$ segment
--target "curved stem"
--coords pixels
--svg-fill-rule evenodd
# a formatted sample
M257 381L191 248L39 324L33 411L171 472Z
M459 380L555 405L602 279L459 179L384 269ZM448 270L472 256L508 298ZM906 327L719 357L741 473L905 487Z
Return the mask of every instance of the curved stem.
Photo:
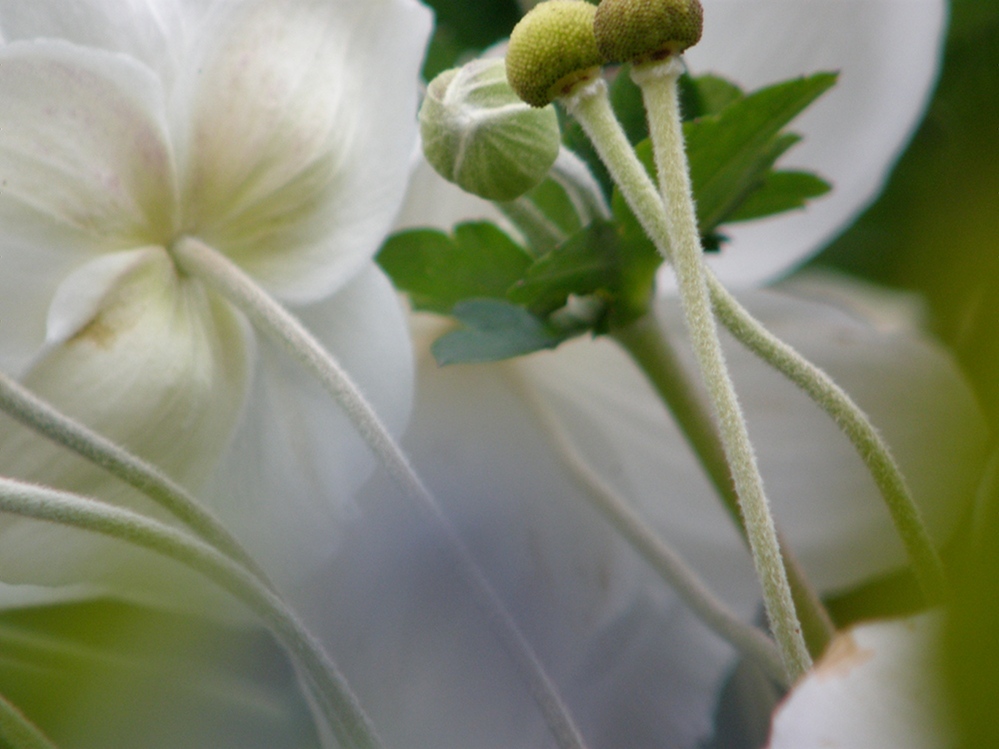
M517 384L548 435L558 454L593 505L710 629L759 665L777 683L787 688L787 676L774 643L760 630L742 621L709 589L692 568L656 532L586 461L552 411L530 387L518 377Z
M346 746L373 749L380 746L372 726L335 664L282 600L253 575L231 559L207 544L171 527L133 512L74 494L0 477L0 511L86 530L121 540L166 556L204 575L237 598L263 619L307 676L317 691L324 714L338 740Z
M499 639L527 682L532 694L560 749L584 749L584 742L552 680L466 545L449 521L435 498L424 485L405 455L350 377L334 358L298 320L260 288L237 266L198 239L186 237L173 246L172 252L180 267L224 296L247 316L255 327L283 348L320 383L344 410L375 455L431 522L444 536L454 560Z
M40 729L24 716L22 712L5 697L0 694L0 744L16 749L57 749L56 745L42 733Z
M604 152L620 130L606 93L606 85L601 79L577 89L567 106L584 128L628 200L643 205L651 200L659 207L652 211L653 225L646 228L657 247L672 247L672 258L691 341L716 414L725 452L734 478L753 559L763 591L765 607L786 668L793 682L812 665L798 621L774 526L742 414L724 362L702 269L701 249L692 202L676 97L675 76L660 78L665 89L663 106L672 107L672 114L650 122L663 188L669 199L664 213L658 195L641 197L637 194L648 181L625 138L623 149L631 156L616 159ZM617 175L638 165L639 173L620 181ZM632 206L637 215L651 213Z
M273 585L249 554L215 515L202 506L194 497L155 467L80 423L63 414L0 371L0 410L46 437L85 458L145 494L173 515L204 540L255 574L261 582L273 589Z
M746 541L745 525L738 508L738 500L719 435L700 393L690 378L653 314L648 314L626 326L620 327L611 332L611 337L627 351L660 396L698 458L708 477ZM809 653L816 658L824 652L835 633L835 627L819 596L808 580L790 546L786 543L778 525L778 533L783 561Z
M827 374L769 331L740 304L712 273L707 279L714 307L720 321L748 348L783 374L811 397L814 402L830 416L850 440L867 467L883 498L908 555L925 597L930 605L944 602L947 594L947 583L943 563L927 531L920 512L900 470L883 438L861 409Z

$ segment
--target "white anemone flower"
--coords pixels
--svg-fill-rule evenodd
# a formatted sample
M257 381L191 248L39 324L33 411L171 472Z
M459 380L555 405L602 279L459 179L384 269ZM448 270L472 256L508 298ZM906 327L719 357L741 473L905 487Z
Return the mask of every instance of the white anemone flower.
M609 340L582 340L506 363L438 368L424 348L440 329L417 315L419 361L416 408L404 442L419 470L462 531L562 691L591 746L696 747L711 737L720 688L736 656L698 621L662 581L654 577L594 511L524 393L538 395L576 450L603 480L640 511L738 615L751 622L760 616L760 594L748 552L671 418L635 365ZM456 577L446 573L439 539L402 512L392 488L380 479L366 488L364 505L373 511L359 521L336 560L308 586L302 610L331 647L390 746L521 747L544 745L545 729L514 670ZM758 84L827 67L842 69L844 85L836 94L836 123L851 122L849 139L818 115L804 128L821 157L800 160L846 186L847 198L759 224L770 244L755 244L737 231L727 253L736 256L745 245L753 259L722 272L730 282L750 287L804 259L873 197L917 122L935 75L945 5L937 0L832 2L704 2L709 27L714 5L753 9L755 36L742 44L743 28L727 24L730 46L742 56L691 57L691 67ZM918 307L909 298L879 293L834 279L811 277L773 289L746 289L741 298L762 321L828 371L866 409L897 455L937 542L952 531L984 453L985 431L973 397L950 355L919 329ZM825 415L779 375L727 340L725 345L778 522L821 593L836 592L906 563L880 495L852 447ZM447 184L428 168L418 172L400 225L450 227L458 220L498 217L494 207ZM682 331L676 301L666 296L654 311L667 331ZM812 30L839 42L839 46L800 43ZM930 52L921 57L907 46L918 37Z
M292 577L329 553L342 515L335 510L362 483L373 462L338 408L216 293L178 269L170 249L186 236L196 238L225 255L301 318L357 379L389 425L401 429L409 407L412 365L405 320L390 285L370 260L400 209L414 140L418 72L431 24L430 12L415 0L242 0L237 1L97 0L1 1L0 6L0 226L0 365L70 415L150 461L206 499L266 568L278 578ZM0 576L7 581L54 583L126 575L143 576L88 537L34 522L3 520ZM154 510L113 480L6 419L0 427L0 472Z

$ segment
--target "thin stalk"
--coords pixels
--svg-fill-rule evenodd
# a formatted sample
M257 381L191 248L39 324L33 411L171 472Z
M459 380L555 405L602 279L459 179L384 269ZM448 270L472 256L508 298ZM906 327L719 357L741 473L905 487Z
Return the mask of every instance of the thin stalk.
M526 196L521 196L514 200L494 203L503 214L522 234L528 245L535 255L539 256L555 248L568 238L566 234L538 208L536 204Z
M527 682L534 699L560 749L584 749L585 744L552 680L466 545L449 521L435 498L424 485L405 455L350 377L335 359L296 318L255 284L241 269L200 240L188 237L174 245L172 252L179 266L226 298L246 315L254 326L283 348L322 385L343 409L372 451L433 525L445 537L456 566L464 576L477 603L493 627L495 633Z
M719 435L707 406L654 316L650 314L611 332L611 337L627 351L671 412L678 426L697 456L708 477L746 541L745 525L738 507L738 500ZM808 580L790 545L786 543L778 525L777 530L784 564L807 646L814 659L825 651L835 632L835 627L819 596Z
M0 743L13 749L57 749L56 745L15 706L4 696L0 694Z
M80 423L63 414L5 374L0 371L0 410L30 428L95 464L146 495L172 514L205 541L247 568L269 587L274 587L250 555L227 529L220 520L184 489L155 467Z
M525 382L517 381L518 385L547 434L562 461L592 504L618 532L679 596L706 626L760 666L777 683L787 688L787 676L774 642L758 629L742 621L710 590L697 574L682 558L635 510L626 499L619 495L585 460L551 410Z
M0 477L0 511L102 534L166 556L204 575L245 604L265 622L307 676L320 697L319 703L334 735L344 746L371 749L381 746L370 722L333 661L278 595L237 563L211 546L181 531L128 510L70 493Z
M672 247L673 264L679 282L680 296L694 351L716 413L726 456L732 471L753 558L763 592L765 608L785 665L792 682L807 671L811 664L780 553L780 547L742 414L725 366L702 269L702 252L690 195L689 178L676 103L675 78L671 78L674 116L650 123L654 146L658 160L666 159L660 179L665 181L663 189L672 197L664 213L654 188L651 196L641 194L649 180L625 138L623 146L615 143L621 131L606 94L606 84L600 79L578 88L566 103L570 112L578 119L628 201L637 216L654 216L652 225L644 227L658 248ZM645 206L651 202L658 206L650 211ZM629 156L618 154L623 149Z
M947 580L944 566L901 471L882 436L859 406L826 373L768 330L748 312L714 276L709 274L707 281L715 311L719 319L738 340L793 382L833 419L851 442L868 469L887 507L925 597L930 605L942 603L947 597Z

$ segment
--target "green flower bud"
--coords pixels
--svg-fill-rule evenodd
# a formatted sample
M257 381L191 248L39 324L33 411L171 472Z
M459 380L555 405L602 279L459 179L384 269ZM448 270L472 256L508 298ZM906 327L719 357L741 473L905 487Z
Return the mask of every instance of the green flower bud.
M554 108L535 109L528 106L516 95L507 82L504 61L500 59L475 60L461 68L444 71L430 83L419 116L424 153L428 161L441 176L469 192L489 200L508 201L520 196L541 182L547 175L560 151L560 132Z
M598 47L605 62L649 62L680 53L701 39L703 20L703 11L700 0L602 0L595 14L594 29Z
M517 23L511 35L506 60L507 76L511 86L524 101L535 107L542 107L558 97L568 94L576 84L597 74L602 61L593 32L594 6L581 0L548 0L537 5Z

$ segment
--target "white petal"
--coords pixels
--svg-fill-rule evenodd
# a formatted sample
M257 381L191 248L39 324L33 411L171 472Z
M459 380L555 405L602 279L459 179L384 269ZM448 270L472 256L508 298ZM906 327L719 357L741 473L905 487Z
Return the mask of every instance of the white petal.
M404 446L559 685L592 746L647 746L652 735L664 746L692 749L710 730L711 713L730 650L696 622L658 582L651 585L653 601L640 589L648 580L630 552L590 507L549 449L504 366L459 366L440 369L424 354L419 371L417 405ZM444 541L387 478L381 474L360 494L359 516L351 522L336 556L295 595L296 607L330 647L390 747L434 746L442 749L546 746L551 742L527 690L455 568Z
M223 6L204 29L200 64L190 66L187 94L190 98L190 131L178 126L180 142L186 143L186 219L189 230L227 253L284 299L305 304L338 288L373 255L400 207L414 137L418 71L429 28L429 12L412 0L297 0L293 2L251 1Z
M862 625L839 635L811 673L798 683L774 716L769 749L801 749L812 747L835 749L940 749L957 745L953 729L946 721L943 690L937 680L938 658L937 651L941 622L939 613L929 613L907 619Z
M329 557L339 539L356 491L374 469L374 459L352 424L324 390L283 351L261 342L254 384L238 434L204 492L230 528L278 581L295 581ZM341 362L393 432L400 433L410 413L413 380L411 347L401 306L385 276L372 265L331 299L295 311Z
M750 615L760 595L744 548L681 436L634 365L610 341L585 341L523 360L521 366L560 415L581 450L602 474L635 502L721 595ZM984 451L984 429L973 398L949 356L914 330L883 332L832 307L766 290L744 294L743 300L765 324L832 375L864 408L892 446L935 538L946 539L962 509ZM725 348L776 517L815 584L825 592L850 585L904 563L904 556L881 500L853 448L830 419L792 385L731 341ZM672 333L683 328L675 303L663 301L660 310L666 329Z
M70 415L150 461L187 486L197 486L210 471L227 444L242 407L247 385L247 333L228 307L211 298L197 282L180 279L162 248L144 250L145 262L135 264L104 297L99 314L72 337L49 350L24 378L25 385ZM29 521L3 520L1 568L6 581L52 584L79 580L142 579L140 570L123 565L119 555L108 553L88 536ZM120 504L129 504L161 516L151 503L102 471L5 419L0 434L0 473L96 496Z
M0 156L0 220L5 228L0 244L5 270L0 276L0 336L4 341L4 367L18 371L43 340L45 310L59 282L75 267L99 253L156 243L172 218L174 184L172 159L166 143L161 91L151 72L128 59L59 42L19 42L0 47Z
M183 8L189 12L182 14L182 8L192 3L167 2L163 0L74 0L70 3L59 0L36 0L26 3L15 0L0 0L0 33L5 42L43 38L59 38L81 45L130 55L160 73L170 58L180 52L179 45L184 15L190 16L192 8ZM202 5L209 6L208 0L202 0Z
M880 191L888 172L918 124L938 72L946 9L943 0L704 0L705 27L703 40L685 54L693 73L716 72L750 88L821 70L841 70L840 82L791 126L806 137L780 164L817 171L833 183L834 192L810 204L804 212L724 229L734 239L712 263L727 284L751 285L783 273L836 236Z

